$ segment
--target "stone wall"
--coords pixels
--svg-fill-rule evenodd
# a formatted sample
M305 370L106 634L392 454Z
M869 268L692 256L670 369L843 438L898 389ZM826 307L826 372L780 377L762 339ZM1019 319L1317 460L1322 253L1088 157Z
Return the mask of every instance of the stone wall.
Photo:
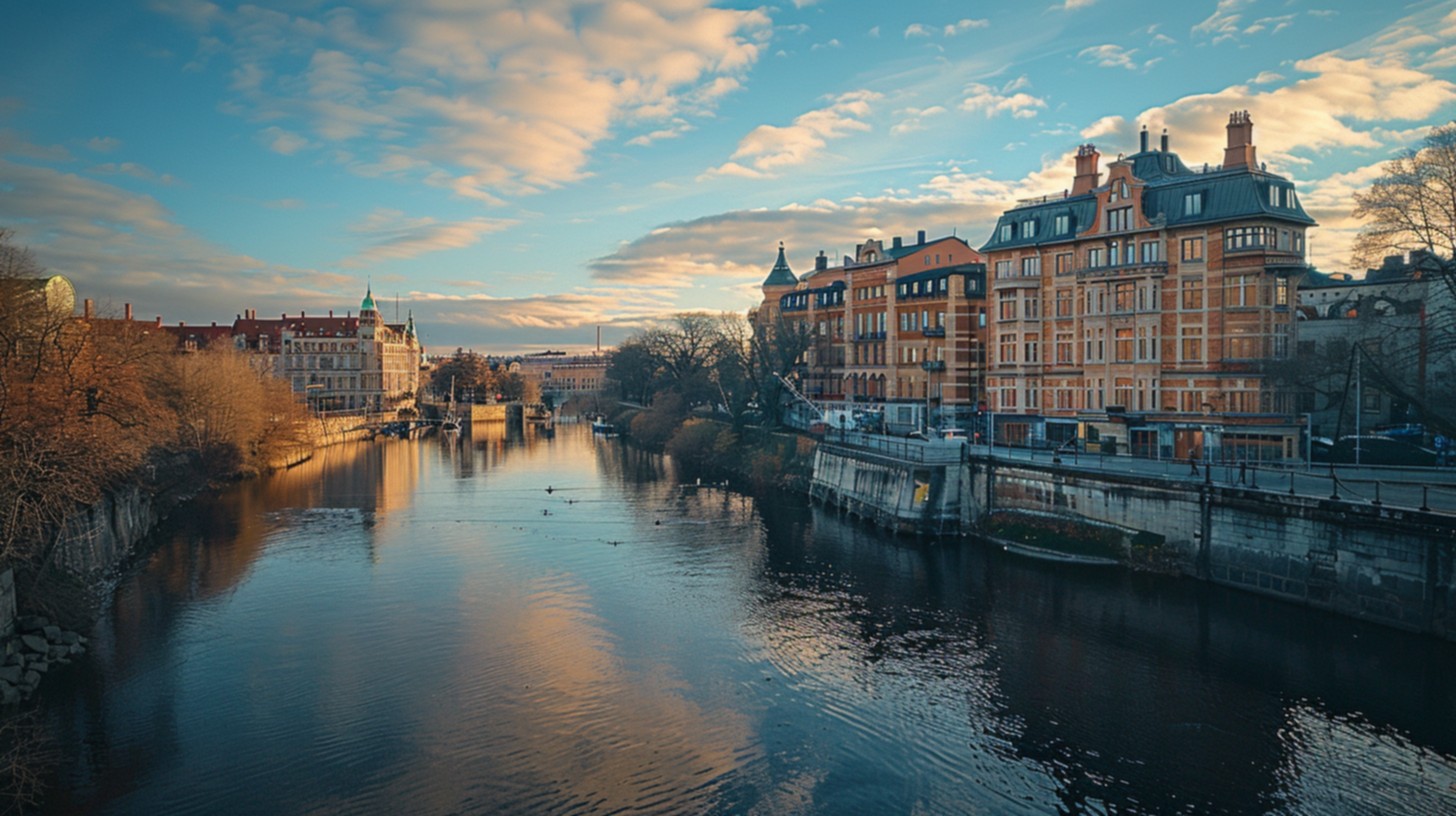
M1161 536L1159 556L1187 575L1397 627L1456 639L1456 525L1441 515L1234 487L1107 473L1088 474L1045 465L997 462L975 457L969 464L963 505L969 526L999 509L1031 510L1076 516Z
M959 463L936 463L912 462L867 451L821 443L816 449L810 493L812 499L898 532L917 533L941 533L958 531L961 519L960 502L962 469Z

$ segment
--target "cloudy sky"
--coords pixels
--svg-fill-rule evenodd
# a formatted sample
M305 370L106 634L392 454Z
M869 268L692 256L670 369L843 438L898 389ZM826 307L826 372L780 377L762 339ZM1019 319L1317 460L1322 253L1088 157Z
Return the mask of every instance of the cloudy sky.
M740 310L752 305L781 240L801 273L821 249L836 257L867 237L959 234L978 247L998 213L1016 199L1069 187L1074 147L1090 140L1107 156L1136 150L1138 127L1169 128L1173 148L1191 165L1220 162L1228 112L1250 110L1261 160L1297 181L1306 207L1324 225L1311 236L1311 257L1325 271L1348 270L1350 193L1370 183L1385 159L1456 116L1456 3L1357 0L1003 1L786 0L776 5L696 0L357 0L278 0L241 4L181 0L11 3L0 31L0 224L97 302L174 322L228 321L248 307L262 314L356 310L367 283L384 303L413 311L432 349L529 350L590 346L600 325L609 344L656 316L689 309Z

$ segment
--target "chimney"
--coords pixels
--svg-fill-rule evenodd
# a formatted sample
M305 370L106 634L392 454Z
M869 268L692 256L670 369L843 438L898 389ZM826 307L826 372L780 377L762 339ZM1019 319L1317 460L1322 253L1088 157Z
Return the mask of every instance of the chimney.
M185 321L180 321L179 319L178 326L180 328L185 328L186 324L185 325Z
M93 300L87 297L83 302L83 317L88 320L93 319L94 309Z
M211 327L214 328L218 327L217 326L216 320L211 322Z
M827 269L828 258L822 250L815 259L815 271L822 271ZM898 239L896 239L897 247L898 245Z
M901 249L903 245L901 236L895 236L892 240L892 248L896 250Z
M1231 112L1227 128L1227 145L1222 169L1246 168L1253 169L1257 164L1252 136L1253 124L1247 111Z
M1100 180L1100 174L1098 167L1099 154L1093 144L1088 143L1079 147L1076 157L1075 174L1071 194L1075 196L1091 192L1098 184Z
M301 310L300 315L300 319L305 319L306 317L306 311Z
M328 312L328 317L333 318L334 317L333 310L330 309Z
M162 328L162 316L158 315L155 318L155 327L159 329Z
M1140 152L1147 152L1149 148L1148 132L1146 124L1145 126L1144 124L1140 132Z
M1161 137L1161 151L1165 153L1169 151L1169 137L1167 129L1164 127Z
M926 230L918 230L917 235L917 244L922 245L926 243Z
M124 305L124 319L127 321L131 321L133 318L132 306L129 302Z

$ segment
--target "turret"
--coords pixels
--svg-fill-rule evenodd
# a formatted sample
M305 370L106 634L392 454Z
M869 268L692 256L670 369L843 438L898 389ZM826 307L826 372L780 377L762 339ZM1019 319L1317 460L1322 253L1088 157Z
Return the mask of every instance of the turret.
M795 287L798 283L798 279L791 271L786 260L784 245L780 242L776 261L768 276L761 286L766 290L772 287Z

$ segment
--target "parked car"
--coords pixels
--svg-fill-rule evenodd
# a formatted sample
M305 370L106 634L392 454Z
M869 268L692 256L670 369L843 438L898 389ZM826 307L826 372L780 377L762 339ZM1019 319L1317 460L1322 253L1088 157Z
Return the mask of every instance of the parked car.
M1437 452L1412 443L1385 436L1371 435L1350 436L1340 437L1329 450L1329 461L1342 464L1355 463L1357 444L1359 451L1359 463L1363 465L1383 465L1432 467L1438 464Z

